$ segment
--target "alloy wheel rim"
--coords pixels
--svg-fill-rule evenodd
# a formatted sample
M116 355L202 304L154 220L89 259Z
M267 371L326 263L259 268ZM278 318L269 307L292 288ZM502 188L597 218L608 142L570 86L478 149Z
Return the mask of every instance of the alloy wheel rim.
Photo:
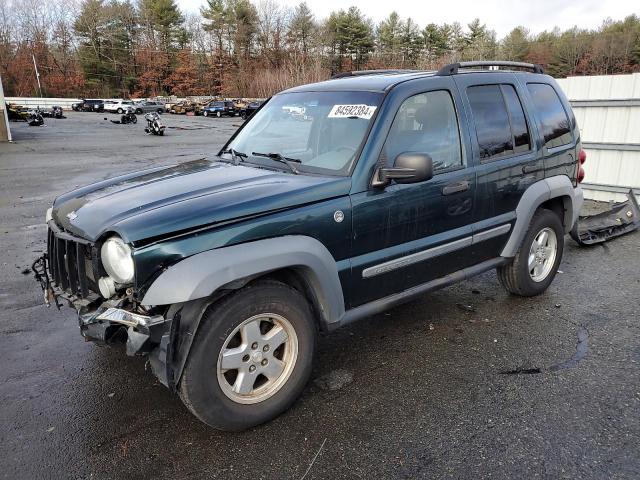
M554 230L548 227L545 227L537 233L531 245L528 260L528 271L531 278L534 282L542 282L548 277L552 270L557 256L558 244L558 240Z
M274 313L265 313L250 317L238 325L226 339L220 352L217 364L217 380L224 394L236 403L253 404L264 401L276 394L290 377L298 357L298 340L295 330L290 322L282 316Z

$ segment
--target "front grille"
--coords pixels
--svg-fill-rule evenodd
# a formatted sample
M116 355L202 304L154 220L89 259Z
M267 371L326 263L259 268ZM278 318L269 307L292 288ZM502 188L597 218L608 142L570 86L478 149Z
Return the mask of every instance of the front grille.
M55 285L71 295L84 299L94 297L97 290L97 286L94 278L92 256L92 244L84 240L70 235L60 230L54 225L50 224L48 231L48 264L50 277Z

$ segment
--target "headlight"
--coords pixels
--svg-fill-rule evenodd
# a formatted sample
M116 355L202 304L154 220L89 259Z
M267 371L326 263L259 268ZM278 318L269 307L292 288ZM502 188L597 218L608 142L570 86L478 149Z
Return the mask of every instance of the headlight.
M119 237L115 236L106 240L103 244L101 250L101 255L102 263L107 273L118 283L123 284L127 284L132 282L134 278L134 264L130 247Z
M52 208L54 207L50 207L46 212L46 219L45 223L47 223L48 224L51 219L52 221Z

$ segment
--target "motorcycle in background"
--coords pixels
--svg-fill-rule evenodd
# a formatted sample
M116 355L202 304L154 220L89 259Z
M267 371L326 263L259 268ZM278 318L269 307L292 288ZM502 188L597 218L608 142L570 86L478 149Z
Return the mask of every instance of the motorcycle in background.
M36 109L33 109L29 111L27 121L29 126L42 126L44 123L44 119L40 110L38 106Z
M58 106L52 106L50 110L42 112L43 117L53 118L58 119L63 119L67 117L63 114L63 112L62 107Z
M126 124L130 123L135 124L137 123L137 118L132 107L127 107L126 113L123 114L121 118L121 124Z
M161 123L159 114L156 112L151 112L144 115L147 122L147 126L145 128L145 133L163 136L164 135L164 131L166 127Z

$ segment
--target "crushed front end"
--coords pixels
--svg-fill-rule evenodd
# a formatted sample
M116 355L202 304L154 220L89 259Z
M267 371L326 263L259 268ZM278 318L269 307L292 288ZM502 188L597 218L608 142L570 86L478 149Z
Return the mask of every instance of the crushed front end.
M32 269L35 277L43 291L45 304L49 307L52 303L59 309L65 303L77 312L80 331L85 340L108 344L125 343L127 355L148 355L152 369L162 383L169 386L166 363L166 354L171 328L172 319L167 317L167 307L149 309L142 306L137 300L132 287L126 287L109 282L106 289L104 285L105 279L110 278L102 265L99 245L61 230L53 220L48 220L47 251L33 262Z

